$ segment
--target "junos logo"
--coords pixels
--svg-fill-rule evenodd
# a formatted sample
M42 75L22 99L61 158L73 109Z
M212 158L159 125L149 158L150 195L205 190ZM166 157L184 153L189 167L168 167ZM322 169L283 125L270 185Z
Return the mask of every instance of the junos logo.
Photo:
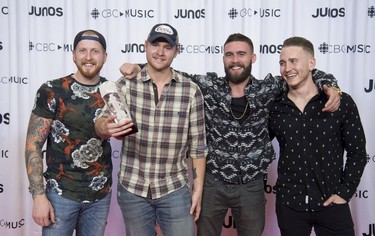
M364 88L364 91L367 93L369 93L373 91L374 89L375 91L375 86L374 81L375 80L371 79L369 80L369 84L367 88Z
M362 233L363 236L375 236L375 223L371 224L369 224L368 231L368 233Z
M270 194L276 194L276 186L272 186L272 185L265 184L264 187L264 189L265 193Z
M205 18L205 9L192 10L184 9L177 9L177 13L173 16L177 19L177 18L192 19L196 19Z
M0 113L0 125L2 124L9 125L10 123L10 113Z
M56 7L41 7L31 6L31 8L29 12L29 15L42 16L42 17L51 16L55 16L59 17L63 16L63 9L60 7L54 8Z
M282 46L283 45L276 45L272 44L270 45L260 45L260 53L263 54L277 54L275 53L279 54L281 52Z
M144 44L130 43L126 43L128 44L125 44L123 49L120 51L123 53L135 53L133 52L139 53L143 53L145 52L145 48Z
M323 17L337 18L338 17L345 17L345 8L330 8L326 7L324 8L317 8L315 13L311 16L314 18Z
M223 226L225 228L234 228L235 230L236 226L233 216L229 215L231 216L226 217L227 219L228 220L224 219Z

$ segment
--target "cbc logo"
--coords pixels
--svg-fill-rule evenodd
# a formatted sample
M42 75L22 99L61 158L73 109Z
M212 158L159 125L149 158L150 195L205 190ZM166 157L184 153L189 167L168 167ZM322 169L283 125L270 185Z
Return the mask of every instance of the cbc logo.
M42 42L32 43L34 42L29 41L29 51L30 51L34 50L40 52L55 51L59 50L63 48L65 52L66 51L70 51L66 49L69 48L69 45L64 45L64 47L63 47L59 45L54 43Z
M3 6L2 8L1 6L1 14L6 15L8 15L8 7L7 6Z
M155 17L154 10L133 9L128 9L123 11L123 12L117 9L106 9L100 10L96 8L94 8L91 12L90 14L92 18L96 19L100 16L104 18L119 18L123 16L126 18L153 18Z

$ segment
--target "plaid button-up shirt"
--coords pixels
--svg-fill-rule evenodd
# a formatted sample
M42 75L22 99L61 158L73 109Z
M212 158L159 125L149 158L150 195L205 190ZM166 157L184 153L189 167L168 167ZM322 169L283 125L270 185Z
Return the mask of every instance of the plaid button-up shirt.
M137 133L124 137L122 145L122 157L119 176L120 183L130 192L143 197L147 197L149 190L154 200L179 189L188 183L188 173L187 158L205 158L207 151L205 137L204 107L203 96L199 88L195 83L172 70L172 79L165 86L158 102L156 103L152 79L145 68L136 77L130 80L121 77L116 83L124 96L138 127Z

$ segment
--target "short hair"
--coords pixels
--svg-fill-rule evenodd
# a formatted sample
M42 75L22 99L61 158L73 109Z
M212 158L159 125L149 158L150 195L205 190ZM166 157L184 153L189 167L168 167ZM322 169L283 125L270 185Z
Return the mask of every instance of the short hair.
M226 41L225 40L224 46L229 43L239 41L247 43L252 51L254 51L254 48L252 40L246 36L242 34L238 33L236 33L229 35L229 36Z
M314 56L314 47L312 43L308 40L306 38L295 36L296 37L291 37L283 41L283 47L292 46L296 46L304 48L302 49L309 53L313 56Z

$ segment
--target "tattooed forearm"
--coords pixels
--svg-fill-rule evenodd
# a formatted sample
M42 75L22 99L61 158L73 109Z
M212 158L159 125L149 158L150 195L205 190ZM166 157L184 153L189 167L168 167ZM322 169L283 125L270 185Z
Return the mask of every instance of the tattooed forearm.
M43 169L42 148L48 136L49 131L52 120L38 117L33 114L31 114L26 138L25 157L27 172L30 184L30 188L29 189L34 198L37 195L44 193L43 174Z

